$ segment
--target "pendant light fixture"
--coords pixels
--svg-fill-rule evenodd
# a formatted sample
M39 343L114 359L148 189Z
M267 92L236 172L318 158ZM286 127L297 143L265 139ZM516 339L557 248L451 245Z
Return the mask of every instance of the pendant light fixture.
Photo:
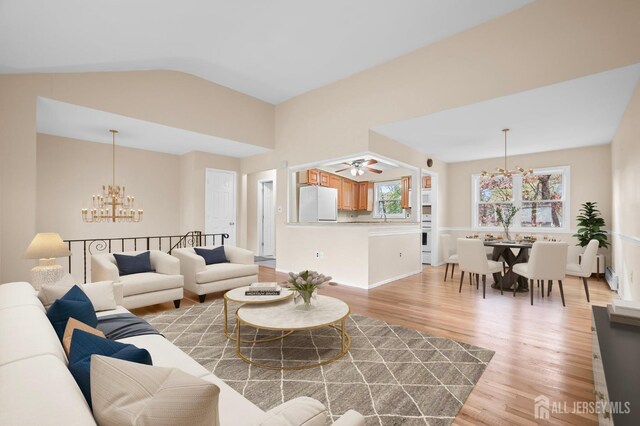
M92 195L92 209L83 208L81 212L83 221L91 223L96 222L141 222L143 217L143 209L134 210L135 197L126 195L124 186L116 185L115 174L115 137L118 131L113 129L109 129L112 135L112 183L107 185L102 185L102 193L97 195Z
M515 174L521 174L522 176L526 176L533 173L533 168L525 169L517 165L513 170L508 169L507 164L507 134L510 129L506 128L501 130L504 134L504 168L496 168L495 172L488 172L483 170L481 173L481 177L487 177L492 178L498 176L511 177Z

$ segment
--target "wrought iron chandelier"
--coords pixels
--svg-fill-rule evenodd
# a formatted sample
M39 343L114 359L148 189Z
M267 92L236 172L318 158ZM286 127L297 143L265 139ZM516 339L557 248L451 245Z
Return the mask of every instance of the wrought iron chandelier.
M94 222L141 222L143 218L143 209L134 210L135 197L126 195L124 186L115 185L115 136L119 131L110 128L112 135L112 184L102 186L102 194L92 195L92 209L83 208L81 212L83 221L91 223Z
M504 168L496 168L496 172L488 172L483 170L480 175L483 177L488 177L492 178L496 176L512 177L515 174L521 174L522 176L526 176L533 173L533 168L525 169L517 165L514 170L509 170L507 166L507 134L510 129L506 128L501 130L504 134Z

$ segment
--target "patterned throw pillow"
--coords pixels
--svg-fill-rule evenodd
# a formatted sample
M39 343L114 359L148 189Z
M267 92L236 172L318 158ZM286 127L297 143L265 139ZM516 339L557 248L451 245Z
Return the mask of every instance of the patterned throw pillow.
M121 343L97 336L79 329L75 329L72 334L71 345L69 355L69 369L90 406L92 406L90 377L91 363L92 355L104 355L115 358L150 365L152 365L152 358L147 350L138 348L134 345Z

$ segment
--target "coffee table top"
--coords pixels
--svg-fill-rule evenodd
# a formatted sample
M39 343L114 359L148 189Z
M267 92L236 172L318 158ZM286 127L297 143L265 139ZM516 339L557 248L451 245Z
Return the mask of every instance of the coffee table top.
M282 287L280 295L268 296L246 296L244 292L250 290L250 286L243 286L228 291L224 294L224 298L229 301L250 304L260 304L273 303L279 301L285 300L293 296L293 292L285 288Z
M341 300L327 296L319 295L310 308L305 307L303 303L296 305L292 299L266 305L245 305L238 309L237 316L243 322L260 329L279 330L305 330L329 325L337 322L347 317L350 312L349 306Z

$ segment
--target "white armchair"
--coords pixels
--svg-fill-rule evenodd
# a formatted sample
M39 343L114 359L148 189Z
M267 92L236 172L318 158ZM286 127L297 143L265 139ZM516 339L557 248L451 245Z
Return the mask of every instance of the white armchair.
M200 302L204 302L207 294L231 289L248 285L258 280L258 265L255 265L253 252L230 245L224 245L225 256L229 262L207 265L203 257L195 253L193 248L182 248L173 250L171 254L180 260L180 269L184 279L184 288L198 295ZM202 247L211 249L213 247Z
M565 303L562 281L566 274L566 265L568 248L568 244L563 242L554 242L536 241L532 247L529 262L525 263L518 263L513 266L513 272L529 280L529 290L531 298L531 304L533 306L534 280L540 280L541 284L541 294L544 299L544 283L546 279L550 289L554 280L558 281L563 307Z
M451 277L453 280L455 265L459 263L458 256L455 252L456 252L455 241L450 234L442 234L441 237L442 247L444 258L446 265L444 280L446 282L447 277L450 264L452 266L451 271Z
M567 263L566 268L566 274L576 276L582 278L587 301L590 302L590 299L588 287L588 279L592 273L592 265L594 264L599 246L599 240L590 240L582 256L582 259L580 263Z
M460 266L461 274L459 293L461 291L465 272L469 273L471 278L475 273L476 277L476 286L478 289L479 283L479 277L482 276L483 292L483 298L486 298L486 274L497 274L501 292L503 294L501 273L503 269L502 263L487 259L486 253L483 242L477 239L458 238L458 261Z
M91 281L113 281L117 292L122 292L122 306L128 309L133 309L146 306L173 301L176 308L180 307L180 302L183 297L183 278L180 272L180 261L172 256L157 250L150 250L150 257L151 267L156 271L120 276L116 261L112 253L95 254L91 258ZM124 252L123 255L137 255L145 251L137 251L135 252Z

